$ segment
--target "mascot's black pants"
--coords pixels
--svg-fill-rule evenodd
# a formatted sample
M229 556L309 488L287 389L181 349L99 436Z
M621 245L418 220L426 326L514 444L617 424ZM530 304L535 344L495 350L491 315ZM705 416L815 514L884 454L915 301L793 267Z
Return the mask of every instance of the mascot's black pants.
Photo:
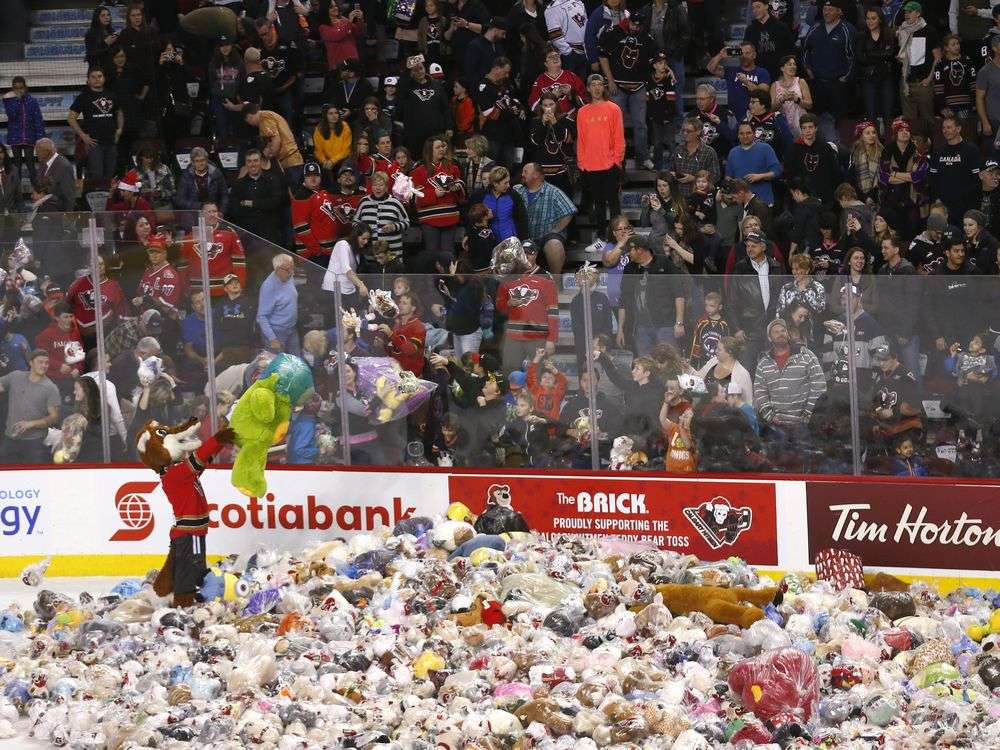
M170 555L172 559L173 583L172 589L174 594L194 594L199 590L205 576L208 571L205 554L205 536L185 535L170 540Z

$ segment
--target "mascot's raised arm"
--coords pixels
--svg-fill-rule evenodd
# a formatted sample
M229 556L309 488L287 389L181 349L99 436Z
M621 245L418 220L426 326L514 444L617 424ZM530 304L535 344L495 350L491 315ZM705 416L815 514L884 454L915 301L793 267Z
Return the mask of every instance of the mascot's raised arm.
M172 507L175 520L170 530L169 554L153 585L156 595L164 596L173 591L173 606L190 606L195 603L199 588L208 571L204 544L209 523L208 504L199 480L204 468L224 447L234 442L235 434L231 428L222 428L204 443L198 438L200 422L193 418L177 425L163 425L154 420L147 422L136 438L138 454L143 463L160 477L163 490Z

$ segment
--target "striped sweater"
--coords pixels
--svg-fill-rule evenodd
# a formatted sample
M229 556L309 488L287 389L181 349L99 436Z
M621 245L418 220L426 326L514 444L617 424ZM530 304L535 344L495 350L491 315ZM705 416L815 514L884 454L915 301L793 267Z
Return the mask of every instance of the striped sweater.
M755 374L753 388L754 407L763 423L783 425L807 424L820 395L826 392L826 382L822 368L815 354L803 346L792 351L784 367L779 367L771 350L765 352L758 363Z
M450 162L427 166L422 163L415 168L411 176L414 186L423 192L423 197L415 197L415 203L420 223L441 228L456 226L460 220L459 206L465 198L465 188L458 166ZM446 191L442 196L438 197L434 188L440 188Z
M356 219L364 222L373 229L372 240L381 239L387 241L392 252L396 253L402 251L403 233L409 228L410 222L404 206L399 200L389 193L381 198L369 195L362 199L358 207ZM395 231L385 232L381 228L389 223L395 225ZM366 255L370 255L371 242L366 248Z

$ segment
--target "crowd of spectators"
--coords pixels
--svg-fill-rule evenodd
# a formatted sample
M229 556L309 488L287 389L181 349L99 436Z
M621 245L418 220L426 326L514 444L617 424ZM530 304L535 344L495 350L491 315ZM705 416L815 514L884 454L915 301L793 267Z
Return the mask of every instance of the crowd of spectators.
M206 366L213 357L221 408L238 397L258 368L258 351L300 353L314 369L318 396L298 411L285 457L290 462L332 461L346 411L354 462L589 468L595 443L605 466L626 450L631 467L670 471L851 471L850 393L856 391L867 468L880 472L993 474L1000 463L997 380L1000 243L1000 6L987 1L749 2L743 40L722 39L719 0L585 1L579 0L368 0L349 6L325 0L131 4L119 29L109 8L97 7L86 39L88 80L68 110L77 145L73 161L58 153L23 77L4 96L8 145L0 151L0 225L5 269L0 377L6 421L0 452L5 463L99 458L99 370L105 370L113 457L132 458L129 434L147 418L171 420L206 409ZM359 359L384 356L436 387L425 406L385 425L359 379ZM72 212L101 189L108 191L98 280L93 280ZM369 313L369 292L390 291L398 311L358 330L336 324L334 291L346 312ZM97 362L94 287L101 288L106 362ZM493 260L501 243L519 259L504 275ZM685 82L709 74L719 81L698 83L685 109ZM206 349L207 302L211 303L215 348ZM560 348L561 314L573 335ZM207 243L198 241L198 217L207 224ZM639 200L623 214L623 190ZM584 334L587 298L594 336Z

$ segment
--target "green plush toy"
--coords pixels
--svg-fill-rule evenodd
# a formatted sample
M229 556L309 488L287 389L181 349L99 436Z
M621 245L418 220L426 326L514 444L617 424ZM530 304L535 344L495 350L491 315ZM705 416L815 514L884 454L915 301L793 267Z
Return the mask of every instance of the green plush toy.
M236 434L236 444L240 449L235 460L231 475L231 484L243 494L250 497L262 497L266 492L267 486L264 473L269 448L285 438L293 407L313 392L312 374L307 364L296 356L282 353L276 356L262 373L260 378L247 389L235 405L229 422Z

